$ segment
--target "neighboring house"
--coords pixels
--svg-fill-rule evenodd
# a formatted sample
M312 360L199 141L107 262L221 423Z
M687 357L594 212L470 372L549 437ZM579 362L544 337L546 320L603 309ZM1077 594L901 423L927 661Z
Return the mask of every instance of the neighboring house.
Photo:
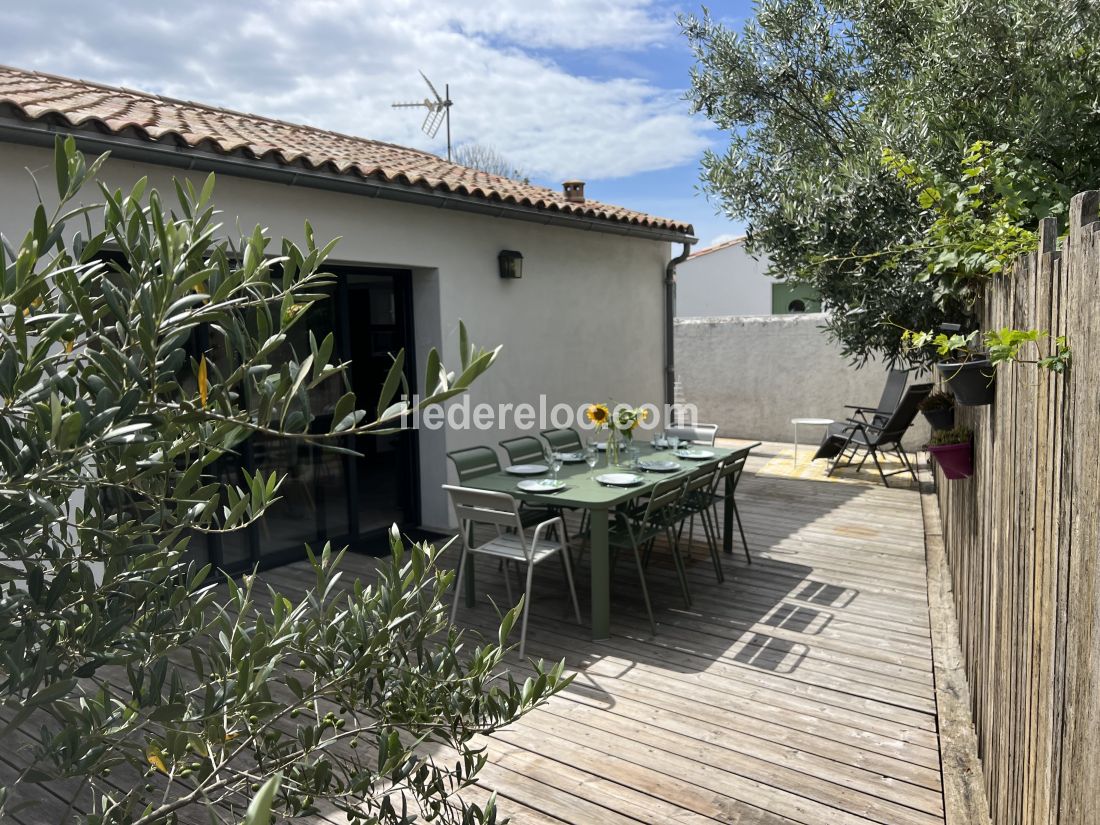
M405 346L414 388L429 347L439 347L448 366L457 363L457 323L463 318L478 343L504 346L497 364L473 387L471 402L539 404L539 397L576 406L594 400L666 403L670 389L666 276L672 244L692 244L692 226L585 199L582 183L559 192L462 167L425 152L261 117L82 81L0 67L0 232L20 239L30 227L37 200L27 169L37 172L49 192L54 135L72 134L86 153L112 152L99 177L109 186L127 189L141 176L168 195L173 175L200 182L211 169L219 174L215 197L227 233L261 224L274 236L301 240L306 218L321 241L340 235L332 262L339 281L332 300L311 313L310 324L319 334L335 331L340 355L353 360L352 382L365 407L373 404L391 353ZM286 499L256 528L212 541L206 549L213 561L234 569L279 563L298 556L307 540L370 545L390 523L442 529L452 520L439 485L449 478L448 450L495 442L515 432L447 429L357 440L365 458L356 461L254 437L238 461L221 468L230 477L248 465L287 472ZM504 249L522 253L522 279L502 279L497 258Z
M821 303L816 293L811 288L788 284L766 274L770 263L765 252L756 257L747 251L745 236L693 252L677 269L676 317L681 318L721 316L769 315L820 311Z

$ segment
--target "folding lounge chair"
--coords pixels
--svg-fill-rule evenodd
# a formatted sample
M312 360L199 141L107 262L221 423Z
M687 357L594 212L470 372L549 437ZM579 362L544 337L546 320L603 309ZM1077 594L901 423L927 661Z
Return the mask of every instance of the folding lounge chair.
M909 374L908 370L890 369L888 373L886 383L877 406L873 407L861 405L845 405L845 409L852 411L850 418L881 426L897 408L905 389ZM830 425L818 450L812 460L823 458L836 458L839 454L842 441L832 437L844 434L850 424L846 421Z
M888 373L886 383L877 407L871 407L855 405L845 405L845 409L853 411L851 417L873 423L880 424L894 412L898 405L905 390L909 372L908 370L891 369Z
M881 424L852 417L848 421L842 433L831 433L826 436L826 442L838 447L835 459L828 472L829 476L843 461L846 466L852 463L857 455L863 453L858 468L862 467L868 456L872 458L885 486L889 486L887 476L908 471L916 481L916 472L901 446L902 439L916 417L919 403L932 392L933 384L927 383L910 386L905 392L895 411ZM886 474L877 456L890 450L895 451L905 468Z

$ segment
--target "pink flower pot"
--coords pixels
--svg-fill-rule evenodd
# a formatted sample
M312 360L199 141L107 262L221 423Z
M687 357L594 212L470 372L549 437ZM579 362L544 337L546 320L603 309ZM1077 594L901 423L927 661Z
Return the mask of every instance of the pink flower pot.
M927 446L928 451L935 459L947 479L960 479L970 477L973 473L973 445L971 441L963 443L945 445Z

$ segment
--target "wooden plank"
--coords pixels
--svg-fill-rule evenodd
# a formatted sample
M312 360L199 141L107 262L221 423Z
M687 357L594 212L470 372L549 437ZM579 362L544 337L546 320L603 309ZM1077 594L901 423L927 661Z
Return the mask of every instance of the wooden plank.
M978 743L993 822L1082 823L1100 821L1100 797L1094 783L1100 772L1100 596L1100 410L1095 391L1100 382L1100 315L1095 298L1100 281L1100 244L1097 237L1100 191L1075 195L1070 204L1069 235L1063 250L1057 250L1056 223L1047 219L1040 224L1038 252L1020 258L1006 275L989 280L981 304L982 328L1049 329L1052 337L1067 336L1075 363L1065 376L1036 373L1030 364L999 368L997 398L988 409L958 409L957 421L975 429L975 475L970 481L947 483L937 472L937 498L944 517L942 535ZM877 563L888 571L895 563L883 558Z
M1070 281L1074 317L1079 326L1073 339L1081 351L1073 369L1074 411L1073 490L1075 517L1071 520L1067 602L1072 612L1066 627L1064 738L1059 803L1060 820L1071 824L1100 821L1100 801L1097 797L1096 778L1100 773L1100 630L1100 562L1097 551L1100 529L1094 504L1100 497L1100 438L1100 408L1095 401L1100 371L1100 315L1094 310L1100 260L1095 223L1100 202L1100 193L1093 191L1076 195L1071 203L1071 262L1079 268Z
M930 490L923 490L922 495L928 563L929 601L934 659L945 818L946 825L991 825L988 799L983 782L977 740L971 717L969 691L963 666L956 618L951 596L950 573L945 556L938 501Z
M753 552L752 566L739 555L724 559L727 581L719 586L704 554L700 526L695 560L687 568L694 606L684 609L665 548L657 549L649 573L660 623L657 636L650 635L631 572L622 564L614 575L612 636L596 643L569 617L557 566L545 565L536 575L527 653L565 661L577 679L564 693L502 733L484 740L490 760L471 798L498 793L500 812L518 823L704 823L925 825L944 822L920 497L916 491L745 476L738 496ZM305 564L298 563L260 574L274 587L297 598L312 585ZM460 611L460 622L472 633L493 634L496 615L483 598L477 607ZM374 578L376 560L349 554L344 584ZM493 565L479 567L478 589L503 597L503 579ZM506 661L520 679L532 671L512 653ZM754 455L749 472L766 460Z

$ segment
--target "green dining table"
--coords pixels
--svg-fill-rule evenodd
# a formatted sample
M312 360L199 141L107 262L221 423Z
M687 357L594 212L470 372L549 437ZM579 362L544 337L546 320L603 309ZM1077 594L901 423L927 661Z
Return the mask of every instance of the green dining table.
M610 514L619 506L650 493L658 483L673 478L685 478L691 472L703 466L713 468L731 454L747 447L757 446L749 443L735 449L692 446L692 450L705 450L713 455L703 459L685 459L674 456L672 450L654 448L651 443L635 441L640 460L661 459L676 461L682 468L675 472L657 472L636 470L627 466L608 468L606 456L601 452L599 464L591 471L584 462L564 464L558 476L567 486L554 493L531 493L519 489L517 485L523 478L549 478L549 472L534 476L519 476L502 471L482 475L464 482L465 487L509 493L517 499L532 505L582 509L590 512L590 536L591 635L593 639L606 639L609 635L610 621L610 574L609 529ZM630 487L607 486L596 481L596 477L609 472L637 472L644 480L642 484ZM727 480L722 542L725 553L732 553L733 508L728 506L733 494L732 480ZM468 558L464 578L466 604L473 607L476 595L472 556Z

